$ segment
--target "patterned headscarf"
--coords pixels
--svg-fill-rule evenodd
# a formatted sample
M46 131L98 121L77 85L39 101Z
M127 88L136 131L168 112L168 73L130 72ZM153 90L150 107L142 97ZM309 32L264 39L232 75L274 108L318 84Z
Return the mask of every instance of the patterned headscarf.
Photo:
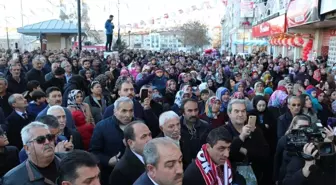
M185 85L182 90L178 91L175 97L175 99L174 103L178 105L178 107L181 107L183 100L183 98L186 93L186 89L191 86L189 85ZM191 99L191 95L190 93L190 97Z
M81 105L83 104L77 104L76 101L76 95L79 93L83 94L80 90L76 89L73 90L72 89L68 95L67 105L68 104L70 106L74 106L78 109L81 109Z
M280 86L271 96L268 103L268 107L273 106L271 107L276 107L280 108L281 107L286 103L286 99L288 96L287 92L286 91L284 87L284 89Z
M215 96L213 96L209 98L206 103L205 108L205 112L207 116L207 117L211 118L216 119L219 112L216 114L213 113L212 110L213 105L217 102L221 102L222 101Z
M243 93L241 92L236 92L233 94L233 98L236 99L245 99L245 97Z

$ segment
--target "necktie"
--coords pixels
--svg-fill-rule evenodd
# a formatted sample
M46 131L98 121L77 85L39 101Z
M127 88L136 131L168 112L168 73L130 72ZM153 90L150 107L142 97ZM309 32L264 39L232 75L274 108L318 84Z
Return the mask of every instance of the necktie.
M28 117L27 113L23 113L22 116L24 119L28 119Z

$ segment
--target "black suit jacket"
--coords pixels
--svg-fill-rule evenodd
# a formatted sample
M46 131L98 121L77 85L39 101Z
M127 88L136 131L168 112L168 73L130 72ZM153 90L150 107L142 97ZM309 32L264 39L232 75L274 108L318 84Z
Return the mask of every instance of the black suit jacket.
M183 155L182 161L183 163L183 168L184 170L187 169L188 165L192 162L193 157L190 154L190 147L187 145L185 143L186 138L183 136L182 135L179 141L180 147L180 149ZM165 137L162 131L157 137Z
M146 172L142 174L136 181L133 185L154 185L153 183L149 178Z
M7 128L7 136L9 141L9 145L14 146L15 146L19 149L21 149L23 146L21 135L20 133L23 127L27 125L31 122L35 120L35 117L30 115L28 112L28 119L25 119L15 111L13 111L7 118L8 125Z
M127 148L125 152L125 153L121 159L117 164L110 175L109 182L110 185L132 185L145 171L145 166L129 148Z

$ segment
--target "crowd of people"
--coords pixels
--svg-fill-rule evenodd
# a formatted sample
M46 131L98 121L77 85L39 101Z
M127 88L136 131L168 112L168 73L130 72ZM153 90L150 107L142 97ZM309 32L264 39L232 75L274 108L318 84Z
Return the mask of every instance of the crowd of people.
M161 52L138 50L126 50L116 55L104 57L104 52L69 50L21 52L17 50L0 52L0 184L9 185L38 185L42 184L59 185L182 185L311 185L322 184L335 185L336 148L336 118L336 66L326 66L327 58L320 57L313 61L293 60L281 56L275 57L264 54L254 54L248 57L204 54L179 52Z

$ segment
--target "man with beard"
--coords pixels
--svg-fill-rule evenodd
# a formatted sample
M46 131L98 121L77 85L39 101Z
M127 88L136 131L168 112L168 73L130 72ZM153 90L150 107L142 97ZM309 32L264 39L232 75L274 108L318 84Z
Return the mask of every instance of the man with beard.
M101 170L101 184L108 184L109 176L120 157L125 152L125 146L123 142L124 136L123 132L126 126L132 121L134 117L133 102L130 98L126 97L121 97L114 102L114 115L103 120L97 123L92 136L89 148L90 152L96 155L100 162Z
M55 136L49 133L48 126L42 123L38 122L33 122L23 128L21 132L22 141L25 149L28 155L28 160L14 168L3 176L3 184L8 185L28 184L32 185L47 184L54 184L58 175L57 170L62 157L62 155L55 155L54 150L55 147L54 142Z
M147 143L144 148L144 153L143 151L145 166L146 164L146 172L141 175L133 185L182 185L183 175L182 153L179 148L171 139L167 138L155 138Z
M185 145L186 139L183 134L183 136L181 136L181 125L179 116L173 111L169 111L162 113L159 118L160 126L162 133L157 136L160 137L164 137L172 139L180 148L183 155L183 166L185 170L191 162L192 161L192 157L190 155L190 150L189 146Z
M181 131L181 135L184 141L183 145L188 146L188 151L184 151L183 155L186 156L190 156L191 158L195 158L202 145L206 143L206 138L210 130L210 125L206 122L198 118L199 109L198 108L198 103L196 100L192 99L188 99L184 100L181 106L182 112L183 114L180 119ZM189 163L191 162L190 160Z

